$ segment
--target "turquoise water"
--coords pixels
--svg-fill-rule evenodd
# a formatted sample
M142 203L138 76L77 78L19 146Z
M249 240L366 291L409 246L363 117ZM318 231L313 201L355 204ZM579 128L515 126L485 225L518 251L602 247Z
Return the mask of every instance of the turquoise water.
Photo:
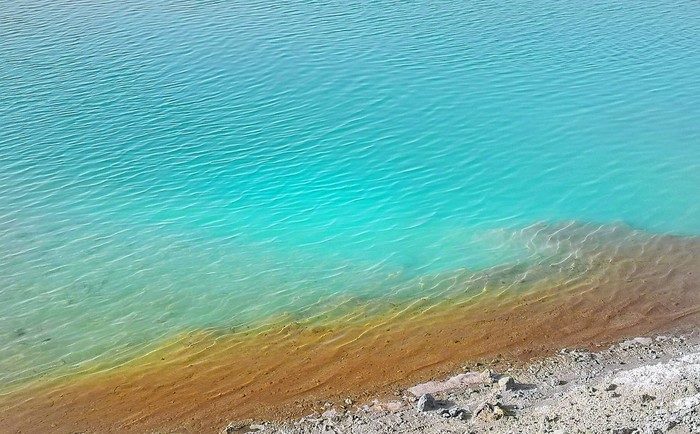
M0 379L4 385L45 374L128 358L182 332L194 329L249 326L283 314L302 320L347 306L441 296L441 277L505 267L521 267L575 256L580 244L567 242L566 228L605 234L627 226L642 232L694 236L700 231L700 2L689 0L670 3L645 1L415 2L130 2L3 1L0 28ZM558 238L534 236L544 223Z

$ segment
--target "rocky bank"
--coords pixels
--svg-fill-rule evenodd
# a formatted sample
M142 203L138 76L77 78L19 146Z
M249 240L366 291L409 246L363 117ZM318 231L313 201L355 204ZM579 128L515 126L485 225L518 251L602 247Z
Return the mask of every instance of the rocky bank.
M355 403L350 396L343 402L328 402L314 414L299 420L282 423L269 422L249 425L231 424L223 429L222 433L346 434L393 433L453 433L457 434L500 433L612 433L617 434L700 433L700 338L694 332L679 336L637 337L596 352L578 349L563 349L559 354L532 363L522 368L505 367L501 364L480 364L465 366L465 372L448 379L421 384L397 393L394 399L375 400L368 403Z

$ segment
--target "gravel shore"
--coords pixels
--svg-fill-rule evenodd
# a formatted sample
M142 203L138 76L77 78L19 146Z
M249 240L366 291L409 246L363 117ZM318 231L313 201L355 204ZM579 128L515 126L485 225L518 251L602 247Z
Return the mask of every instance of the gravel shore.
M355 403L350 397L343 402L327 402L317 413L295 421L280 423L269 422L249 425L231 424L223 429L222 433L282 433L286 434L329 433L365 434L374 433L558 433L612 433L616 434L647 433L700 433L700 338L693 332L682 335L633 338L597 352L578 349L564 349L558 354L518 368L496 363L465 366L465 372L448 379L421 384L397 393L394 399L375 400L368 403Z

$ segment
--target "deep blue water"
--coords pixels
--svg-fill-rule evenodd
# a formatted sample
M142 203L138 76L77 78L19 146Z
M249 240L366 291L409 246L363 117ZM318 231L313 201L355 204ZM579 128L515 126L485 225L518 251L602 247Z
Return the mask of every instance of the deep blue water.
M700 2L565 1L511 2L350 2L0 1L0 382L9 383L40 374L133 355L186 330L253 324L283 313L305 319L349 303L440 296L441 292L423 282L442 276L553 259L552 245L534 242L532 226L540 223L605 231L622 225L646 232L693 236L700 232ZM572 256L576 243L554 248L559 256Z

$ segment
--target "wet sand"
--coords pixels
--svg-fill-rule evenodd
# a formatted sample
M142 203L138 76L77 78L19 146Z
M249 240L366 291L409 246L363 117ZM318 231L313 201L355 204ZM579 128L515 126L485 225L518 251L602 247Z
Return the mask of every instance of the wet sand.
M343 318L296 325L273 325L267 329L235 333L213 330L192 333L122 367L99 373L55 380L44 380L0 397L0 424L5 432L175 432L186 433L217 432L230 421L253 419L271 420L298 417L319 409L323 402L350 398L357 402L456 371L466 362L497 358L517 362L548 355L563 347L589 347L626 337L696 327L700 322L700 258L697 241L668 241L632 254L618 252L595 269L586 270L583 278L562 281L544 280L516 291L489 291L465 299L452 294L439 303L427 299L366 316L360 312Z
M522 367L509 368L505 371L489 371L488 364L479 367L479 371L463 373L444 382L431 382L412 387L404 394L349 410L337 403L311 416L283 423L262 422L248 427L233 424L229 428L250 434L325 434L330 432L348 434L481 434L504 433L534 434L553 433L576 433L697 434L700 430L700 338L696 330L687 335L647 337L639 337L593 351L578 349L565 349L552 356L537 360ZM426 395L427 391L432 392L433 402Z

